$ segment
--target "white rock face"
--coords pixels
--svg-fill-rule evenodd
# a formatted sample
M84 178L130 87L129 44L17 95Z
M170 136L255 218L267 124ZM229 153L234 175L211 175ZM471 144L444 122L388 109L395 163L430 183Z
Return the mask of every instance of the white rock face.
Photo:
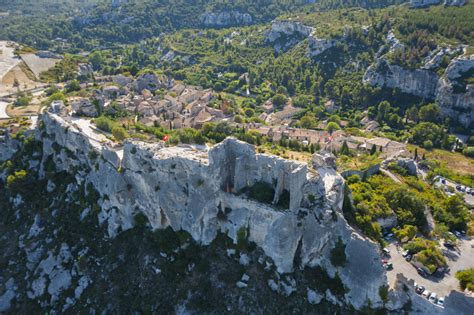
M312 33L314 29L299 22L290 20L276 20L272 22L271 29L267 33L265 39L267 43L272 44L277 52L281 51L285 51L308 37Z
M458 57L452 60L446 70L444 75L440 78L435 72L425 69L409 70L396 65L389 64L387 60L381 58L373 65L368 68L363 78L364 82L373 86L379 87L398 88L403 92L425 98L431 100L435 100L440 105L443 115L450 118L454 122L458 122L464 127L468 129L474 130L474 85L468 85L464 87L460 86L459 79L464 76L468 75L474 68L474 55ZM428 68L435 69L429 65Z
M474 70L474 55L473 55L454 58L447 68L444 76L439 79L437 89L436 102L440 105L442 114L447 117L448 117L454 122L460 123L464 127L474 131L474 85L468 85L465 87L465 91L459 91L459 79Z
M460 78L467 72L474 68L474 55L471 55L467 56L463 56L453 59L447 68L445 72L446 77L450 80L456 80Z
M227 12L221 11L223 12L209 12L201 15L200 20L203 25L207 27L219 27L238 26L249 25L253 23L253 19L251 15L247 13L242 13L238 11L233 11Z
M437 83L439 78L435 73L428 70L423 70L419 69L415 70L408 70L396 65L388 64L390 63L386 60L380 57L375 64L369 67L364 76L363 81L373 86L379 87L398 88L403 92L430 99L435 99Z
M336 43L336 41L332 39L326 39L318 38L316 35L312 34L308 39L308 50L309 54L311 57L315 57L321 54L327 50L328 49L333 47Z
M433 5L437 5L442 3L446 6L462 6L467 2L464 0L448 0L440 1L442 0L410 0L410 5L415 8L425 7Z
M76 174L77 181L92 184L101 195L99 221L107 225L109 234L113 237L120 231L133 227L135 214L144 213L153 229L161 229L169 226L176 231L184 230L190 233L194 239L203 244L210 244L219 231L226 233L236 242L239 228L247 229L249 239L257 244L273 261L279 273L287 273L293 271L295 258L298 253L302 265L314 266L322 265L332 277L337 272L350 291L345 300L359 310L370 299L373 305L381 305L378 289L386 282L385 272L380 262L377 245L357 234L345 221L342 214L343 190L344 180L332 167L321 162L310 172L306 164L263 154L257 154L253 146L230 138L208 150L198 149L190 146L166 147L159 143L153 144L132 141L125 143L120 164L113 158L103 158L116 148L95 145L64 118L52 113L45 113L43 119L47 138L43 139L44 160L51 154L59 170L69 170L76 166L85 169ZM258 182L271 184L275 192L273 204L261 204L238 193ZM347 265L343 268L334 268L328 258L339 236L346 245ZM276 207L281 196L289 193L289 209L280 209ZM58 153L52 147L53 142L74 152L75 156L71 158L62 150ZM58 281L58 291L66 281ZM98 158L90 154L91 150L96 150Z

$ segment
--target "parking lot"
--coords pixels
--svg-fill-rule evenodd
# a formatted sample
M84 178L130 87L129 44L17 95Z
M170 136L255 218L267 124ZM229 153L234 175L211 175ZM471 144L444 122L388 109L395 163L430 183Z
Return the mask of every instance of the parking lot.
M459 290L458 280L454 277L457 271L474 267L474 240L464 237L458 241L460 242L456 250L450 250L443 247L443 251L447 259L448 263L449 271L445 273L443 277L431 276L424 277L419 274L413 265L406 261L402 255L403 249L394 241L387 247L390 251L390 256L387 260L393 264L393 269L388 271L387 275L390 286L393 287L398 273L402 273L406 277L413 280L420 285L424 286L428 290L435 293L440 297L446 296L453 290Z
M449 195L454 195L452 194L457 193L458 193L462 195L466 203L472 206L474 206L474 195L470 192L471 188L462 186L456 183L441 177L436 178L435 176L435 186L441 189L447 193ZM447 191L449 186L454 193Z

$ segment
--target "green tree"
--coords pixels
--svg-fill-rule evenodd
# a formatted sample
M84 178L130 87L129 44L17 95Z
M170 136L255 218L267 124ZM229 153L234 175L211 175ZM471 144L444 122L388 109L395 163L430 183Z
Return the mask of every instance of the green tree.
M471 269L468 269L456 272L456 275L455 275L459 282L461 290L462 289L463 290L467 289L471 291L474 291L474 268L469 268Z
M340 126L336 123L334 122L329 122L326 128L326 129L329 133L330 134L332 135L333 132L337 130L340 130Z
M438 122L440 117L440 108L438 105L434 104L428 104L423 106L422 106L419 111L419 117L422 121L431 122Z
M286 96L282 94L275 94L277 95L273 96L272 101L273 105L277 108L281 108L288 103L286 102L288 101Z
M340 152L341 155L350 155L350 151L346 140L345 139L341 147Z

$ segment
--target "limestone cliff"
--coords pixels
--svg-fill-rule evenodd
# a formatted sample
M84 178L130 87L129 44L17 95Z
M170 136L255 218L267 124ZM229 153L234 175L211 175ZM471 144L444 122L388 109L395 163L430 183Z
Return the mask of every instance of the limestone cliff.
M380 262L377 245L369 241L354 231L342 216L343 179L333 168L325 164L315 163L315 170L309 170L306 164L257 153L252 146L231 138L207 150L188 146L166 147L159 143L153 144L132 141L125 144L123 148L114 148L112 144L100 144L87 137L67 118L47 112L43 118L45 128L43 134L37 133L43 141L44 162L52 157L59 170L74 170L78 183L91 183L101 195L99 221L106 224L109 235L113 237L121 231L132 227L136 213L144 213L153 229L161 229L169 226L176 230L186 230L196 240L203 244L209 244L220 230L237 242L237 231L242 228L248 231L249 239L257 244L272 260L280 273L291 272L295 267L308 266L323 266L332 277L337 272L348 290L344 300L359 310L370 299L372 306L381 305L378 289L386 282L385 272ZM250 199L241 192L259 181L272 185L275 192L272 204L263 204ZM343 267L334 267L328 258L335 243L340 238L346 245L347 264ZM288 209L277 208L278 200L285 194L290 196ZM299 261L300 266L294 266L294 261Z
M442 3L446 6L462 6L467 2L464 0L443 0L445 1L439 0L410 0L410 6L417 8L425 7L433 5L437 5Z
M464 83L463 79L467 77L472 77L474 66L474 55L454 58L447 68L443 77L438 80L436 100L440 106L443 114L454 122L460 123L464 127L474 131L474 85Z
M430 99L434 99L436 94L436 88L439 77L433 71L419 69L413 70L409 70L399 66L390 64L386 59L380 57L375 64L369 67L364 76L363 81L373 86L379 87L398 88L403 92Z
M276 20L272 22L271 28L266 34L265 39L267 43L272 44L276 52L289 50L288 49L307 38L313 31L313 28L305 25L299 22L291 20Z
M453 123L459 123L465 128L474 130L474 86L463 83L463 78L472 77L472 72L474 68L474 55L455 58L451 61L444 74L440 77L433 71L426 69L420 69L410 70L397 65L390 64L386 59L382 58L378 59L376 63L368 68L363 78L363 82L377 87L397 88L406 93L422 97L428 100L434 100L440 105L443 115L450 118Z
M320 38L314 33L314 28L303 24L301 22L290 20L276 20L272 22L271 29L266 34L265 41L273 46L276 52L285 51L305 40L308 40L307 49L308 55L311 57L316 57L336 44L336 40Z
M334 47L336 43L336 40L330 39L326 39L317 37L314 33L308 39L308 52L311 57L316 57L321 54L323 53L330 48Z

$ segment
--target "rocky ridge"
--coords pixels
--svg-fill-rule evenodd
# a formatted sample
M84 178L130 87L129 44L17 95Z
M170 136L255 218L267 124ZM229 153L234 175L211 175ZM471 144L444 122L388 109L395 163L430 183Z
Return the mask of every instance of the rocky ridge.
M426 6L437 5L442 3L446 6L462 6L467 2L464 0L443 0L445 1L439 0L410 0L410 6L415 8L428 7Z
M209 244L220 230L236 241L239 229L248 230L249 239L257 244L273 261L279 272L284 273L293 271L295 258L301 266L323 266L331 277L338 273L345 286L349 289L344 301L359 309L370 299L373 306L380 305L379 288L387 281L380 260L377 246L352 230L344 219L341 211L343 196L343 178L331 167L315 159L315 171L309 171L307 165L262 154L257 154L252 146L230 138L206 152L188 146L167 148L160 144L147 144L139 142L127 142L121 151L91 141L65 118L52 113L46 113L43 118L46 136L43 141L44 160L51 155L59 170L81 169L75 174L78 182L92 184L101 196L99 221L105 223L110 236L115 237L120 231L132 228L136 213L144 213L153 229L162 229L169 226L176 230L185 230L202 244ZM275 189L273 204L277 204L284 191L290 194L289 209L283 210L247 198L238 192L258 182L271 183ZM342 268L333 266L328 258L339 236L346 245L347 264ZM58 153L53 147L53 143L65 148ZM73 152L74 159L68 158L66 151Z
M270 44L274 47L275 52L286 51L297 44L307 39L308 40L308 44L307 48L309 56L314 57L319 55L336 44L336 40L320 38L315 34L314 28L303 24L300 22L292 20L275 20L272 22L271 29L266 34L265 39L266 43Z
M379 58L376 63L369 67L364 75L363 82L377 87L398 88L403 92L421 97L430 100L435 100L440 105L443 115L450 118L454 122L458 122L465 128L470 129L474 129L474 89L473 85L465 85L459 82L464 76L469 76L469 74L474 68L474 56L471 55L454 58L450 63L441 77L433 71L425 68L412 70L404 68L400 66L391 64L383 57ZM434 67L427 67L431 69Z

